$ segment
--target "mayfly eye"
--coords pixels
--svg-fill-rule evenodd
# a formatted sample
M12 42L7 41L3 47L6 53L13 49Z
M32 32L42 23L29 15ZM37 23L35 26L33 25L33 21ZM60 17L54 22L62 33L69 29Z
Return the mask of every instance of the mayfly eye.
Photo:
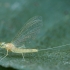
M2 46L6 43L4 42L0 45Z

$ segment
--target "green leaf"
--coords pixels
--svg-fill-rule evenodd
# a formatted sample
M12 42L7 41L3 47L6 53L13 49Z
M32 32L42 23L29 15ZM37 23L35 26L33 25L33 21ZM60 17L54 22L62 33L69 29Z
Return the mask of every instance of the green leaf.
M7 43L11 41L14 36L15 36L18 31L27 20L34 16L38 15L42 16L43 20L43 25L44 25L42 29L43 30L41 36L41 38L37 40L36 39L36 44L35 48L39 49L37 50L51 48L53 49L51 49L40 51L36 53L32 53L24 54L25 62L21 54L17 54L15 53L9 52L9 55L1 61L0 60L0 65L6 67L10 67L21 70L21 69L28 70L69 70L70 68L70 47L69 45L61 47L59 47L57 46L66 45L64 44L69 44L70 42L70 13L69 15L68 11L66 10L67 12L62 13L64 12L63 11L68 8L68 10L70 5L68 1L69 0L65 1L59 0L60 1L55 0L51 1L53 0L34 0L36 1L32 0L29 1L27 0L26 1L22 0L18 1L20 0L15 1L13 0L12 1L8 0L6 3L5 0L3 0L1 1L0 10L0 19L1 17L0 22L1 22L0 25L0 40L1 42L5 42ZM6 54L6 49L1 49L0 47L0 59L4 57ZM54 47L58 47L58 48L52 48Z

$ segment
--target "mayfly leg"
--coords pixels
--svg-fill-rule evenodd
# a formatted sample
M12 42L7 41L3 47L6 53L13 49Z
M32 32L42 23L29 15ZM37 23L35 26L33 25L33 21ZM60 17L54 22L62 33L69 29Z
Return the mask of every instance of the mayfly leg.
M23 60L25 61L24 54L22 53Z
M18 48L21 48L19 49L26 48L25 45ZM24 61L25 61L24 55L25 54L21 53Z
M8 49L6 55L2 58L0 60L1 61L8 56Z

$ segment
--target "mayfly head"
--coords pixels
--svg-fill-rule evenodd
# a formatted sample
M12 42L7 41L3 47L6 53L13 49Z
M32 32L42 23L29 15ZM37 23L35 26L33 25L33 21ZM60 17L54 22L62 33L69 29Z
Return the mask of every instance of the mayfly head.
M0 44L0 48L5 48L5 42L1 42Z

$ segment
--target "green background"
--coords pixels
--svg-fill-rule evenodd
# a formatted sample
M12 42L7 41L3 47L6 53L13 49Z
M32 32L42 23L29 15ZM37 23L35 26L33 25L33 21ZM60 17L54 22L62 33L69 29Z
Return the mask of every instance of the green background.
M58 47L59 46L63 45L68 44L70 43L70 0L0 0L0 41L3 42L10 42L12 39L21 28L26 21L31 18L35 16L42 16L43 22L43 26L41 36L40 34L41 38L37 40L36 39L36 44L35 48L40 49L42 49L53 48L53 49L50 49L45 51L41 51L37 53L25 54L25 58L27 62L25 62L22 60L22 56L20 54L16 54L9 52L9 55L4 59L0 62L1 68L0 66L0 70L5 70L10 68L10 70L15 70L13 69L20 70L70 70L70 46L68 46ZM4 57L6 53L6 50L4 49L0 49L0 58ZM55 49L52 47L57 47L59 48L55 48Z

